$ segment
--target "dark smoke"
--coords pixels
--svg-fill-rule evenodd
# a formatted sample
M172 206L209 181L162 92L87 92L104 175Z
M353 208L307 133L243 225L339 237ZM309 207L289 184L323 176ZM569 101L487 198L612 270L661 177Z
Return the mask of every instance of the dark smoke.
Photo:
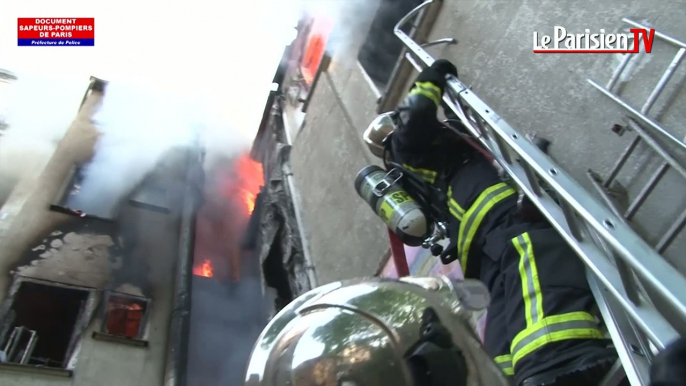
M195 265L209 259L214 269L212 278L193 276L191 326L188 351L187 384L195 386L242 385L249 356L256 339L266 324L273 301L264 299L259 258L241 247L249 222L249 216L240 192L232 189L236 163L231 160L224 159L215 164L207 174L203 203L198 212L196 234Z
M193 280L191 323L188 363L188 386L212 386L219 385L233 386L243 385L246 367L250 353L256 340L267 321L269 304L263 299L261 281L257 267L257 261L247 255L242 257L243 267L245 273L238 282L225 281L195 276ZM247 271L252 271L249 276Z

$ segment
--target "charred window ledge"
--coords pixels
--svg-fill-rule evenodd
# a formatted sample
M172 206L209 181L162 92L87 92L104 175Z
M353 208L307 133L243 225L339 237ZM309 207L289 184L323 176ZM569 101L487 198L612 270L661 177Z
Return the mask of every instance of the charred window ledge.
M129 338L124 336L116 335L94 331L92 334L93 339L98 340L124 344L139 347L148 347L149 343L148 341L144 340Z
M66 177L54 201L50 206L50 210L85 218L90 218L108 221L112 221L118 214L119 205L113 205L109 207L97 208L75 208L81 204L81 185L85 177L84 172L86 168L87 164L73 165Z
M8 371L28 373L56 376L62 377L69 378L73 376L73 370L50 367L36 365L32 365L12 363L0 363L0 370L4 371Z

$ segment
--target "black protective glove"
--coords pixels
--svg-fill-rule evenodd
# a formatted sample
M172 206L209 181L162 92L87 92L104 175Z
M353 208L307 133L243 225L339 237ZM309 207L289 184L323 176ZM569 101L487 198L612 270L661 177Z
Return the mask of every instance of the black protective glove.
M457 77L457 70L454 64L447 60L443 59L438 59L429 67L428 67L421 72L416 79L415 82L431 82L438 86L442 92L444 91L446 82L446 75L450 74Z
M432 64L431 68L435 69L436 71L444 76L449 74L457 77L458 75L455 65L451 62L445 59L438 59Z

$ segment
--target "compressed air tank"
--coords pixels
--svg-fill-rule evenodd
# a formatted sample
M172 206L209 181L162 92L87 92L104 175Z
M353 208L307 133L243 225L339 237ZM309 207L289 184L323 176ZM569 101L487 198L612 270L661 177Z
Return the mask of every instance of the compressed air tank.
M358 193L371 207L375 212L387 225L407 246L420 246L429 234L429 228L425 214L417 202L396 182L386 176L387 172L379 166L371 165L362 169L357 175L355 181L355 188ZM379 185L385 178L387 183Z

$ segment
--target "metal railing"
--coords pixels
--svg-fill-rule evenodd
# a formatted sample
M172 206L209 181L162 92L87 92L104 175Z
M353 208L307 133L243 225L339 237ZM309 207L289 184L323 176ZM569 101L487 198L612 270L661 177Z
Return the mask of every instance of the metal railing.
M624 322L628 322L644 335L660 350L679 337L677 331L653 305L651 300L668 305L680 320L686 321L686 279L667 263L663 257L637 234L620 215L600 202L523 135L513 128L469 88L453 76L447 83L447 91L442 98L448 107L459 117L468 129L494 157L511 178L539 209L585 263L589 271L589 279L601 309L605 320L627 376L633 384L643 384L647 378L644 365L633 362L644 345L628 332ZM408 50L406 58L419 71L435 62L434 58L400 29L432 1L427 1L414 9L395 26L394 32ZM650 300L626 275L619 274L622 269L632 270L651 294ZM556 194L556 201L541 187L542 183ZM648 121L653 128L657 122ZM620 322L612 319L614 314Z
M682 178L686 179L686 170L659 142L652 138L650 134L643 129L641 123L668 140L668 143L678 149L686 149L686 143L654 119L648 116L652 108L686 55L686 44L655 30L655 35L657 39L678 47L677 52L648 97L640 111L631 106L612 90L618 86L617 82L633 55L627 53L616 69L605 87L589 78L588 82L627 111L633 117L628 119L628 129L637 134L621 155L606 179L602 182L596 173L589 171L589 176L610 206L616 208L615 203L608 196L606 189L610 188L619 173L640 142L644 142L658 155L663 158L662 164L657 168L636 197L623 212L622 216L628 221L632 219L670 167L680 174ZM686 210L684 210L655 245L657 251L662 254L669 246L686 223ZM634 27L647 29L647 27L626 18L622 22Z

